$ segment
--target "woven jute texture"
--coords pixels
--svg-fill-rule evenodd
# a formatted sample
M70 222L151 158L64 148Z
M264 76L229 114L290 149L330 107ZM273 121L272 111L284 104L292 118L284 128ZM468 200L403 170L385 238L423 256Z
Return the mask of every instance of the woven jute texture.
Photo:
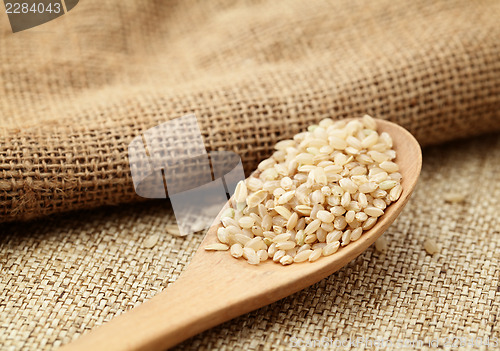
M421 179L413 196L401 215L384 235L390 244L386 254L377 253L372 247L341 270L316 284L291 296L207 331L181 344L176 350L286 350L292 348L294 340L345 340L361 337L389 341L395 344L400 340L439 341L441 346L451 337L467 338L467 342L500 337L500 225L499 212L500 134L425 149ZM172 236L166 228L175 223L172 214L164 200L113 208L109 207L24 223L4 223L0 227L0 347L6 350L36 350L51 349L74 338L148 299L177 279L202 239L201 233L182 238ZM441 248L438 254L428 255L422 247L425 239L434 239ZM459 203L446 203L441 196L449 193L462 193L466 199ZM144 248L145 238L158 235L158 243L152 248Z
M0 221L32 218L63 211L136 201L127 159L127 147L134 137L154 126L189 113L197 114L207 149L234 151L241 155L247 172L270 153L274 143L325 117L342 118L367 114L395 121L407 128L425 145L500 129L500 25L500 1L437 1L349 0L331 1L181 1L85 0L69 13L39 27L13 34L5 17L0 22L0 117Z

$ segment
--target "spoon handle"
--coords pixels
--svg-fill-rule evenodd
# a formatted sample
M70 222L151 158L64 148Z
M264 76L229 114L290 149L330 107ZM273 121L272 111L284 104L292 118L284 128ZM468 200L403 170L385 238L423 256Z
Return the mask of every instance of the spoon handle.
M288 286L284 282L291 282L290 276L283 272L276 274L275 268L271 270L260 267L250 267L247 263L238 261L227 263L227 252L212 253L200 248L187 268L177 280L166 289L137 307L115 318L69 344L62 347L61 350L69 351L158 350L165 350L201 332L238 316L264 306L300 289L298 286ZM279 288L271 287L273 283L278 283ZM271 289L263 289L267 284Z
M239 308L235 305L236 301L228 295L228 288L240 285L235 279L225 279L221 282L220 276L208 271L203 272L188 270L174 283L158 295L134 309L117 317L78 339L74 342L62 347L61 350L95 350L109 351L114 350L164 350L177 344L194 335L252 309ZM232 291L232 296L239 296Z

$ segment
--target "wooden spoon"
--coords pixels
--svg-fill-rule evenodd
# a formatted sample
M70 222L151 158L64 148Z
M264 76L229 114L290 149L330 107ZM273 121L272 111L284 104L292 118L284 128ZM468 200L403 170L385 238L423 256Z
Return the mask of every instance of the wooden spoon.
M374 227L363 233L359 239L341 248L334 254L314 262L295 263L289 266L284 266L269 260L256 266L248 264L244 259L235 259L226 251L211 252L205 251L204 247L217 241L216 232L217 226L211 227L188 267L173 284L150 300L83 336L72 343L63 347L64 350L106 350L163 350L173 346L207 329L285 297L313 284L337 271L366 250L389 226L397 217L407 202L417 182L421 168L422 158L419 144L409 132L393 123L377 119L378 132L388 132L392 138L402 179L403 191L398 201L390 205Z

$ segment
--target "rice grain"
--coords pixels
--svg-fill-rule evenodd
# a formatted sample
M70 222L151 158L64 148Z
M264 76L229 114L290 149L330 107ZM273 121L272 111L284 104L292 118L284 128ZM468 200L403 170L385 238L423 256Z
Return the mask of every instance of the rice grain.
M388 247L388 243L384 236L382 236L378 238L375 243L375 247L378 252L384 253L387 251Z
M154 247L158 243L159 239L159 235L157 234L153 234L148 236L147 236L143 242L143 247L147 249L150 249Z
M338 250L340 246L340 242L338 241L336 242L334 242L327 245L322 249L322 252L323 256L329 256L333 254Z
M436 242L432 239L426 239L423 245L425 250L428 254L432 255L439 252L439 248Z
M214 244L210 244L205 247L205 250L210 251L225 251L229 249L229 246L225 244L219 243L212 243Z
M304 250L300 252L297 253L294 258L293 261L297 263L304 262L308 260L313 251L313 250L308 249L310 250Z
M240 244L236 243L238 244L233 244L230 249L230 251L231 255L235 258L239 258L242 257L243 253L243 248Z

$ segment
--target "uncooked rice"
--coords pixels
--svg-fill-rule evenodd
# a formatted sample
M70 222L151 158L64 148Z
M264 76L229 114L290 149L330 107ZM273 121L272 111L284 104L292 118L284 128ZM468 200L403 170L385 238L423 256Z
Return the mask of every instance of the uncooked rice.
M443 197L446 202L454 203L458 203L462 202L466 199L466 195L463 193L453 192L449 192L444 194L443 193Z
M210 251L225 251L229 249L229 247L225 244L219 243L216 243L208 245L205 248L205 250Z
M385 253L388 249L388 243L384 236L382 236L378 238L375 243L375 250L381 253Z
M153 234L146 237L143 242L143 247L147 249L153 248L158 242L159 240L159 235L157 234Z
M388 133L377 134L375 119L366 115L359 119L336 121L328 118L287 140L280 141L275 145L276 151L271 157L262 161L258 166L258 170L247 179L238 183L231 201L231 208L226 209L221 216L222 226L217 229L218 243L207 245L205 249L215 251L229 250L233 257L246 259L249 264L256 265L269 259L284 265L303 262L314 262L322 256L332 256L342 247L360 238L363 233L374 226L390 204L398 200L402 192L401 179L392 140ZM387 251L387 242L381 238L375 243L378 251ZM424 245L429 253L436 252L437 246L427 241Z
M436 242L432 239L426 239L423 245L425 250L428 254L432 255L439 252L439 248Z

